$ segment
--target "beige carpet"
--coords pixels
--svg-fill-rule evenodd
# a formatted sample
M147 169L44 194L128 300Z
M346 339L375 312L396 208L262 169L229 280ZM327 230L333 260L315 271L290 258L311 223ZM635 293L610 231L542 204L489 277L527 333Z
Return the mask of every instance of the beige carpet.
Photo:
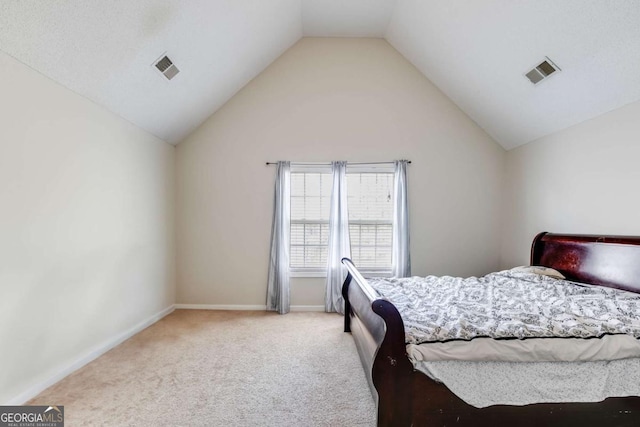
M178 310L38 395L28 404L65 405L66 427L96 425L117 426L375 426L375 408L351 335L342 332L342 318L336 314L314 313L292 313L285 315L257 312L206 311Z

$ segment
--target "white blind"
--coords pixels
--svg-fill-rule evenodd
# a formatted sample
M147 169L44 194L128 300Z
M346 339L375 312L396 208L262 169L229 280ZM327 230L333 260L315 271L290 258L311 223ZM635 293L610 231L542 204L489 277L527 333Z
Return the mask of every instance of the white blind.
M381 172L371 173L347 173L349 222L352 259L358 268L371 271L382 270L386 271L391 269L391 255L393 222L393 173Z
M327 264L327 254L330 202L330 197L332 186L332 173L323 173L291 172L291 234L290 267L296 269L325 269Z
M373 172L347 171L347 187L350 237L353 262L360 268L371 271L388 271L391 267L391 261L393 198L393 172ZM291 172L291 230L290 267L295 270L325 270L327 263L327 254L330 202L332 187L332 173L325 171Z

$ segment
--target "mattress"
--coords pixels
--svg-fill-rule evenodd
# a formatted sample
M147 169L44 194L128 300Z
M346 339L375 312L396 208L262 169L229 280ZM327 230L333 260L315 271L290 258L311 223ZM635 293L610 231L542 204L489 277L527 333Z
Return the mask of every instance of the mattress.
M425 361L492 361L515 362L576 362L614 360L630 358L640 358L640 340L628 335L606 335L601 338L586 339L576 338L533 338L522 340L517 339L507 340L497 340L489 338L478 338L468 341L455 341L414 344L407 344L407 354L413 363Z
M598 402L610 397L640 396L640 358L632 358L609 361L603 361L568 363L564 362L484 362L462 361L424 361L414 364L415 368L437 381L443 383L455 394L470 405L481 408L493 405L523 405L550 402Z

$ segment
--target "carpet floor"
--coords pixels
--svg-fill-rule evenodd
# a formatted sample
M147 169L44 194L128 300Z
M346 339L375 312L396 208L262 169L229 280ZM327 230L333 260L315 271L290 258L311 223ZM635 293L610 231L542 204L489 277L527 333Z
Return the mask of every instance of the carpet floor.
M258 312L177 310L46 390L28 403L32 405L65 405L66 427L97 425L111 426L375 426L375 407L351 335L342 332L342 317L335 314L317 313L290 313L286 315Z

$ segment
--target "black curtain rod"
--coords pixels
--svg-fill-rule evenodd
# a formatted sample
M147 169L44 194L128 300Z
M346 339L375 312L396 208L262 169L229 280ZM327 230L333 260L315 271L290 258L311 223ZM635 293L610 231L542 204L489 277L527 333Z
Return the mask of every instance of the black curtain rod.
M390 161L386 161L388 162L347 162L348 165L366 165L387 164L391 164L394 162ZM326 165L330 166L331 165L330 161L329 163L322 163L324 162L316 163L295 162L291 162L298 165ZM266 162L266 165L277 165L277 162ZM412 163L409 159L406 163L410 164Z

